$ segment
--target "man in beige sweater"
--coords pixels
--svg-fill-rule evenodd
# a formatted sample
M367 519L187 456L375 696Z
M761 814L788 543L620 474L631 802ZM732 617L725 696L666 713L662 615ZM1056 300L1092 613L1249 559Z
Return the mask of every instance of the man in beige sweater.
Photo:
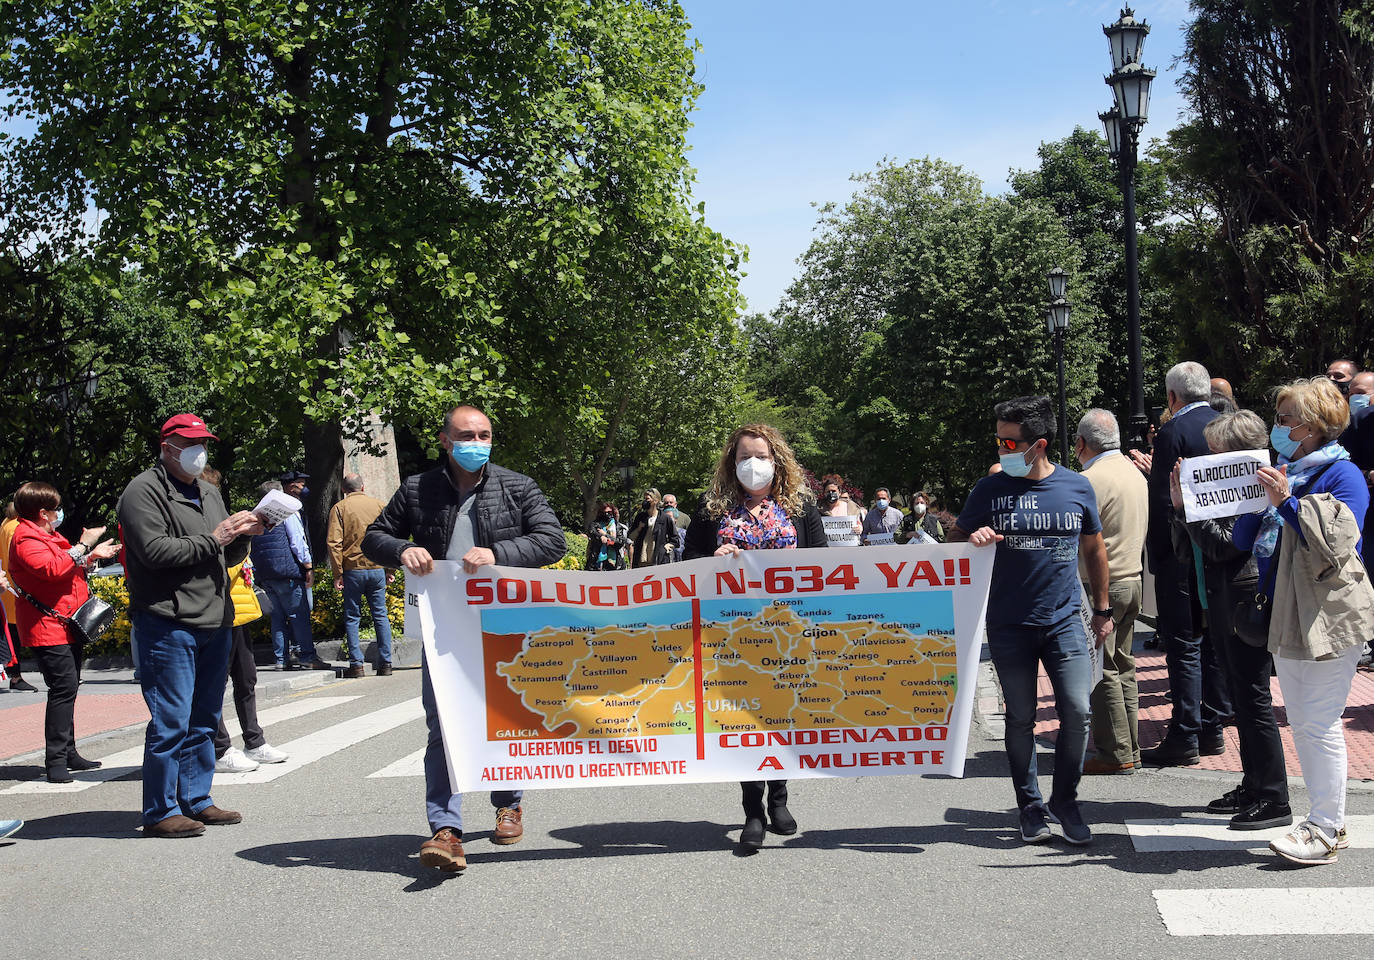
M1109 567L1109 596L1115 628L1102 647L1103 677L1091 694L1091 726L1097 753L1085 760L1084 774L1131 774L1141 763L1138 729L1138 693L1132 645L1134 626L1143 599L1142 558L1148 515L1147 483L1137 468L1120 451L1120 428L1114 415L1105 409L1091 409L1081 418L1074 441L1074 452L1096 495ZM1086 573L1080 568L1080 576L1086 581Z

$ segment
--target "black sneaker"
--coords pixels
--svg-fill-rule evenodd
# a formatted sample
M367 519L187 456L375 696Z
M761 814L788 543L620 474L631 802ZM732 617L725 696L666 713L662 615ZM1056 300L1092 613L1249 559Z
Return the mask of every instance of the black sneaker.
M1077 802L1073 800L1061 803L1051 800L1048 805L1049 814L1060 824L1065 840L1074 845L1086 845L1091 843L1092 837L1091 831L1083 819Z
M1042 843L1048 841L1051 837L1051 832L1044 809L1037 805L1022 809L1019 814L1019 820L1022 840L1026 843Z
M1239 786L1224 794L1219 798L1207 804L1207 812L1217 814L1237 814L1249 809L1259 801L1243 786Z
M1265 800L1260 800L1244 811L1238 813L1230 819L1229 829L1238 830L1256 830L1291 825L1293 818L1289 804Z
M21 677L11 678L9 685L10 690L16 692L38 692L36 687Z

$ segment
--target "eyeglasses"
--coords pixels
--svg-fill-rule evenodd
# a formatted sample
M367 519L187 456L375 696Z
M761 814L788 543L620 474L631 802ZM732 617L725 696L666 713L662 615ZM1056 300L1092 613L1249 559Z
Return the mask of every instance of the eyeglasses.
M1296 419L1296 415L1290 414L1277 414L1274 422L1276 426L1282 426L1289 427L1306 424L1304 421Z
M1027 448L1037 441L1026 441L1019 438L1006 438L999 436L994 437L998 449L1010 452L1018 452L1018 448Z

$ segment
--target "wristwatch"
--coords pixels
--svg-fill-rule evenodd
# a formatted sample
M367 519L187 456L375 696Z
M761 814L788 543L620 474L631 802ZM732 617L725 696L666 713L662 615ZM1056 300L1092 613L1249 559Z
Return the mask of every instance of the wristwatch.
M1095 609L1092 612L1095 617L1104 617L1108 619L1112 619L1112 611L1110 607L1101 610Z

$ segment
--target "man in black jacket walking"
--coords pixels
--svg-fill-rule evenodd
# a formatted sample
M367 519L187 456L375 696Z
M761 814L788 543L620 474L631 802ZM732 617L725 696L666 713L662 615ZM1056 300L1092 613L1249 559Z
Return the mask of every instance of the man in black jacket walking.
M382 567L403 567L411 576L432 573L435 559L460 560L467 574L487 565L539 567L559 560L567 550L560 523L533 479L489 462L493 437L491 422L483 412L473 406L460 406L449 411L438 437L445 452L443 463L424 473L407 478L363 536L362 553ZM432 837L420 847L420 863L449 872L465 870L466 862L462 845L461 796L453 790L444 753L435 695L427 664L422 662L422 698L429 730L424 760L427 814ZM497 812L493 841L498 844L513 844L522 838L522 792L497 790L490 795Z
M1143 762L1165 766L1196 764L1200 755L1214 755L1224 752L1221 724L1230 705L1220 664L1203 632L1194 565L1180 562L1173 552L1169 519L1172 508L1169 479L1179 459L1206 455L1210 452L1202 430L1218 414L1208 405L1212 381L1206 368L1195 362L1182 362L1166 373L1167 401L1173 417L1157 432L1148 480L1149 511L1146 550L1155 579L1158 636L1163 642L1173 707L1166 737L1155 747L1141 752Z

